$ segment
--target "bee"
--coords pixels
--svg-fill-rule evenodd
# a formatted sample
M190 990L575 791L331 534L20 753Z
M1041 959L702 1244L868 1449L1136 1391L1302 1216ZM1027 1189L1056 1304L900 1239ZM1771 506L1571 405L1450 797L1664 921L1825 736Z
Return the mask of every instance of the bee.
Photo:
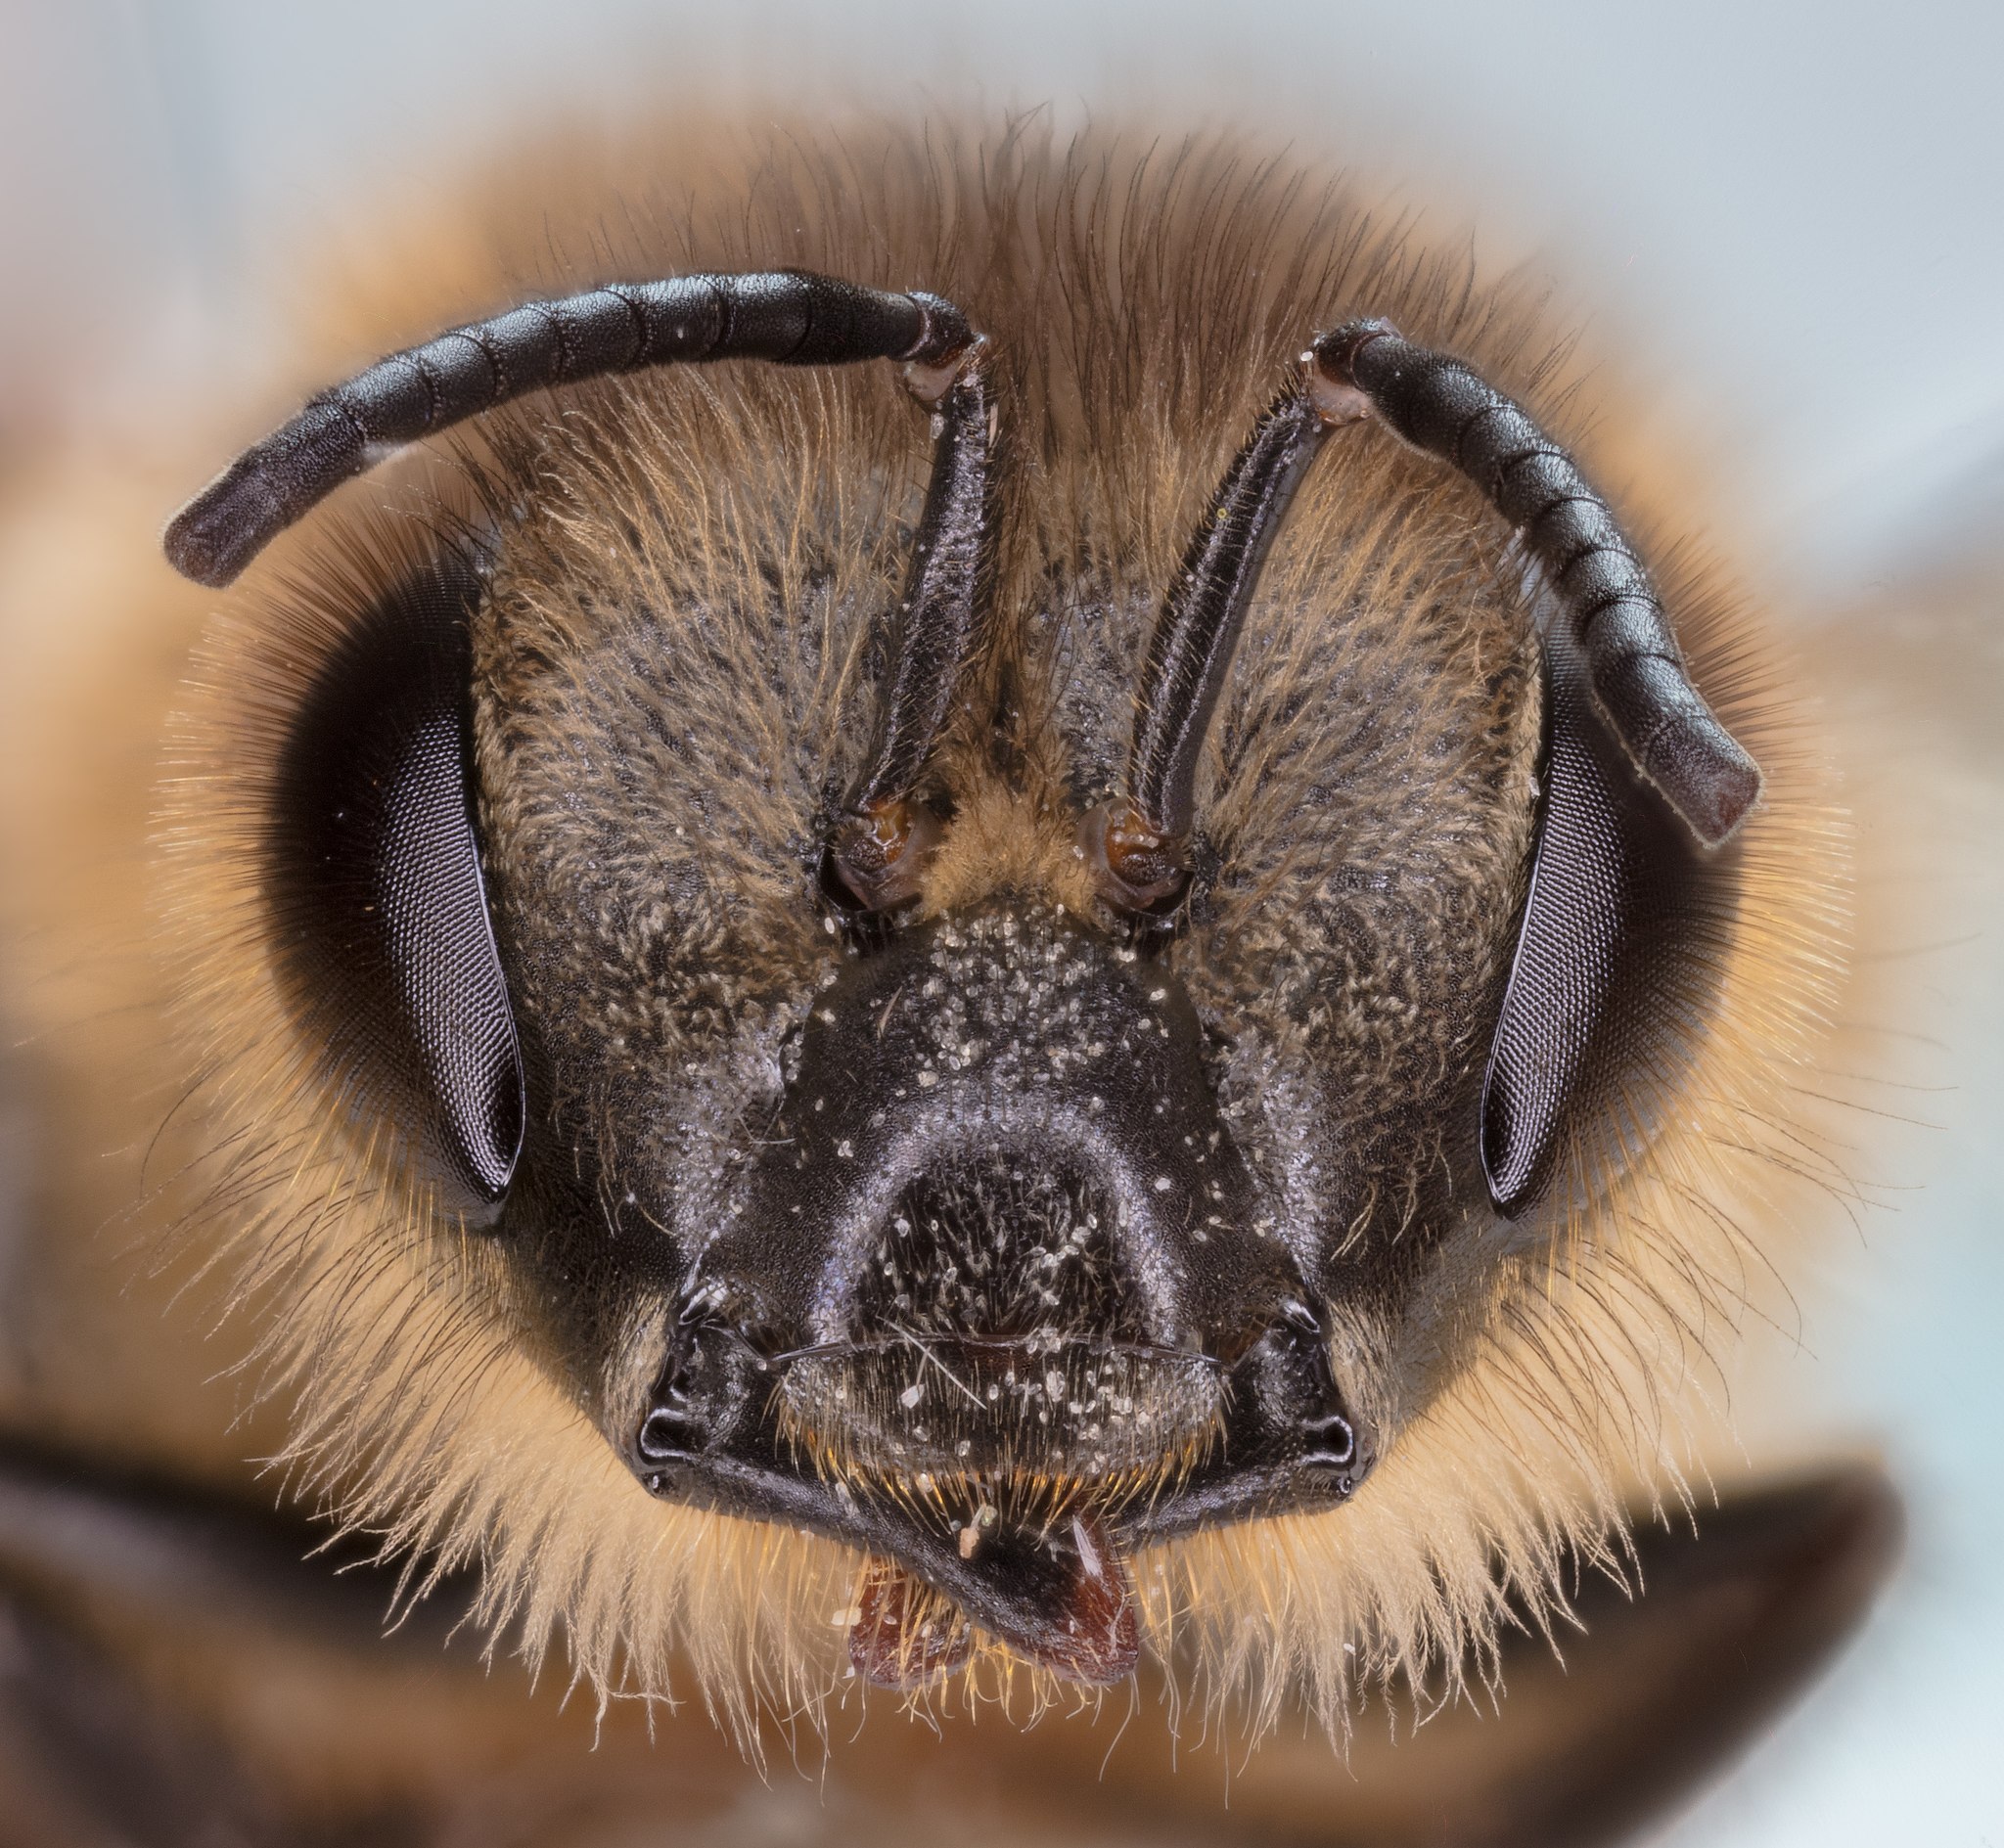
M378 353L242 453L165 527L167 571L66 584L96 644L194 655L171 721L150 854L167 1000L90 938L68 971L162 1092L140 1217L166 1257L113 1307L78 1284L74 1345L19 1402L42 1413L6 1490L23 1681L5 1743L50 1817L113 1819L144 1839L443 1839L506 1812L524 1839L593 1840L592 1800L635 1817L764 1786L730 1769L773 1728L819 1733L863 1833L923 1815L928 1779L986 1790L1013 1839L1043 1797L1090 1806L1103 1706L1129 1717L1143 1794L1193 1712L1278 1739L1247 1761L1238 1824L1324 1840L1614 1840L1715 1761L1851 1627L1891 1554L1897 1510L1876 1472L1845 1468L1741 1499L1678 1539L1705 1394L1782 1234L1845 1184L1807 1099L1845 964L1847 831L1774 643L1643 493L1607 493L1569 348L1527 293L1374 218L1346 190L1221 142L1165 152L1015 129L987 138L880 131L653 148L689 190L656 216L613 217L614 185L588 170L515 189L488 245L342 331L340 345ZM396 1579L394 1641L370 1568L338 1585L245 1514L228 1396L311 1508ZM613 1741L596 1761L514 1684L427 1685L438 1614L591 1690ZM205 1383L160 1316L166 1294L222 1307L244 1384ZM605 243L522 287L552 215ZM694 1694L724 1728L678 1716L652 1753L619 1721ZM1361 1713L1445 1716L1381 1753ZM97 873L60 883L37 916L85 921ZM293 1740L261 1717L276 1689L324 1714ZM927 1726L835 1738L873 1700ZM1053 1723L1019 1737L966 1726L980 1705ZM118 867L112 938L143 915Z

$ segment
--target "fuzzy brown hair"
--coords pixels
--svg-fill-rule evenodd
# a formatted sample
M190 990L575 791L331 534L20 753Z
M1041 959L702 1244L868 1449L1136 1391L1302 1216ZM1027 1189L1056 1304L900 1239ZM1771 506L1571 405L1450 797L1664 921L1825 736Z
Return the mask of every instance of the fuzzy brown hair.
M740 368L585 387L509 410L458 450L348 492L221 606L167 789L171 905L228 1175L217 1197L294 1429L290 1456L346 1520L441 1570L478 1561L487 1618L538 1657L562 1632L576 1670L603 1691L667 1692L678 1657L724 1710L816 1711L839 1685L859 1559L816 1537L650 1501L594 1426L629 1415L641 1375L550 1346L506 1264L431 1205L393 1121L356 1135L347 1083L298 1041L261 940L258 835L292 713L359 603L468 521L500 530L500 564L476 628L478 747L493 863L542 1030L601 1059L717 1060L819 979L832 953L798 892L803 819L847 776L866 725L874 610L890 607L924 450L912 413L880 375L788 376ZM1490 287L1346 196L1225 143L1148 150L1101 135L1067 144L1016 129L998 135L679 136L517 187L457 276L357 319L349 359L508 301L611 277L795 265L953 296L995 341L1009 452L991 690L1010 717L1012 775L996 774L994 739L966 725L946 753L962 806L926 891L935 912L996 896L1086 910L1070 817L1116 777L1148 621L1210 484L1312 331L1364 312L1466 356L1564 433L1578 426L1570 359L1521 287ZM1398 1319L1333 1304L1342 1352L1389 1449L1354 1506L1207 1532L1136 1562L1149 1642L1261 1724L1293 1684L1337 1727L1360 1680L1450 1681L1486 1659L1508 1598L1551 1610L1567 1547L1613 1563L1625 1497L1678 1486L1682 1409L1745 1299L1750 1227L1805 1160L1785 1094L1829 1010L1840 951L1844 834L1762 641L1705 574L1666 543L1651 548L1698 685L1768 771L1767 799L1738 845L1739 892L1705 945L1710 1014L1696 1057L1665 1057L1574 1135L1554 1207L1535 1226L1446 1240ZM1508 538L1465 482L1371 430L1313 476L1267 569L1199 787L1222 861L1213 905L1177 957L1195 997L1246 1056L1220 1085L1262 1172L1285 1199L1289 1114L1315 1104L1271 1082L1275 1063L1334 1070L1334 1092L1368 1100L1390 1065L1455 1067L1506 955L1529 833L1539 711L1535 634ZM1343 982L1313 989L1330 944L1302 937L1337 866L1399 893L1345 941ZM1359 823L1316 792L1360 775L1410 793ZM641 160L689 186L668 203L617 203ZM663 1304L631 1304L620 1354L654 1352ZM574 261L532 254L550 222L592 228ZM1383 1176L1391 1238L1410 1150ZM624 996L627 1015L568 1005L576 995ZM981 1661L1005 1688L1020 1669L999 1647Z

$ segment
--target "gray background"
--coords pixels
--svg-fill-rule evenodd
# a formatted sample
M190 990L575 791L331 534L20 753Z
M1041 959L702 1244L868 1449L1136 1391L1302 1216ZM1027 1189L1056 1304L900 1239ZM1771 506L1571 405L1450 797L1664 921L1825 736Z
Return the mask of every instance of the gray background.
M142 442L159 388L250 365L270 330L243 305L274 254L341 219L354 196L418 188L525 113L673 106L677 98L756 96L761 106L1033 104L1183 127L1244 121L1478 225L1483 254L1547 270L1591 316L1595 345L1623 356L1676 436L1706 458L1738 520L1752 583L1802 624L1898 604L1902 587L1935 577L1944 549L1994 562L2004 491L2004 8L1994 4L1598 6L1579 0L1519 3L1119 5L1025 0L976 9L895 0L694 8L630 0L362 0L317 8L251 0L0 0L0 447L19 461L41 442ZM2004 886L1986 825L1955 837L1963 863L1936 941L1908 946L1940 1018L1922 1099L1892 1163L1925 1189L1871 1216L1804 1304L1807 1350L1783 1362L1747 1441L1758 1455L1828 1442L1882 1447L1913 1499L1914 1539L1893 1593L1835 1675L1667 1838L1683 1846L2004 1843L1997 1661L2004 1635L2004 1449L1994 1330L2004 1297L2004 1191L1996 1146L2004 995L1993 924ZM1995 772L1996 682L1965 688L1979 740L1976 782ZM2000 615L1986 588L1972 619L1994 644Z

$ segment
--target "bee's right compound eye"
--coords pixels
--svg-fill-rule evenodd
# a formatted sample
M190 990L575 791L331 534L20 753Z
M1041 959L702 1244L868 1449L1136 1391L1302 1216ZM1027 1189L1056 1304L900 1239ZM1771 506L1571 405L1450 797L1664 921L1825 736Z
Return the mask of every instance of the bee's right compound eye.
M264 895L280 984L322 1076L362 1137L389 1128L448 1206L481 1217L506 1194L523 1138L524 1087L515 1024L486 901L473 800L469 620L481 593L478 573L467 560L447 556L418 563L378 595L328 654L293 720L271 789L263 862Z

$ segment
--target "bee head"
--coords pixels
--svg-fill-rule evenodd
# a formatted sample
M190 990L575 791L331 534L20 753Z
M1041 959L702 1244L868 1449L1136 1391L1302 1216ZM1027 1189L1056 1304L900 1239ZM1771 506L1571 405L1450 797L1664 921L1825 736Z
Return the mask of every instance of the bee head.
M1485 338L1427 277L1368 263L1268 287L1252 231L1234 232L1232 286L1193 299L1147 266L1108 276L1026 205L1019 242L902 296L789 270L608 287L443 337L361 374L229 472L169 531L184 568L222 577L387 441L486 411L444 514L329 520L333 543L234 603L230 723L253 707L263 754L240 748L238 878L259 922L266 1034L296 1075L259 1155L289 1191L262 1224L259 1278L294 1295L310 1431L363 1517L446 1557L478 1545L498 1585L490 1615L570 1625L597 1675L620 1648L652 1687L679 1645L720 1679L769 1645L797 1692L824 1671L912 1687L990 1651L1055 1677L1105 1684L1193 1627L1224 1657L1325 1668L1361 1636L1405 1669L1481 1642L1507 1583L1543 1583L1559 1534L1608 1520L1613 1483L1656 1439L1612 1437L1631 1355L1674 1349L1709 1301L1708 1258L1637 1231L1708 1045L1742 994L1759 774L1697 690L1641 554L1561 446L1449 347ZM901 362L902 394L876 370L660 372L667 361ZM751 1565L778 1534L814 1561L777 1590ZM1170 187L1155 235L1199 238ZM546 383L563 409L504 401Z

